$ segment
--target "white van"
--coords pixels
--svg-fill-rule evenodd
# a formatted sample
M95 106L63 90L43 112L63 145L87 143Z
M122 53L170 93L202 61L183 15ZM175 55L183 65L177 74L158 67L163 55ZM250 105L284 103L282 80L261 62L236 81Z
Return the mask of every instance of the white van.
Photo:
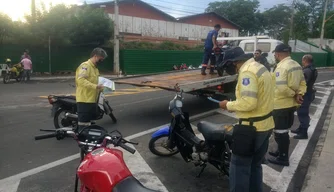
M283 42L278 40L272 39L258 39L257 44L257 49L263 50L261 51L264 53L268 53L268 55L267 59L270 65L274 65L275 63L274 53L271 52L276 48L277 45L284 43ZM254 48L254 44L255 40L242 40L239 44L239 46L243 49L245 53L253 53L255 52Z

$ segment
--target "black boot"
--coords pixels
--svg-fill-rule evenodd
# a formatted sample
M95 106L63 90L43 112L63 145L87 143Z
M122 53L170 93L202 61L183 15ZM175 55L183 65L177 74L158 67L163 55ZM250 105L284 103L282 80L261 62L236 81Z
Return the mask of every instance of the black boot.
M211 75L214 74L214 67L211 66L210 69L210 73Z
M291 130L291 133L298 134L301 132L300 128L298 128L294 130Z
M306 131L306 133L304 132L298 132L300 133L296 133L298 134L293 137L295 139L308 139L308 135Z
M280 134L276 133L274 133L274 138L277 144L277 146L279 146L280 142ZM270 155L274 157L280 156L279 155L279 148L276 149L278 150L274 151L270 151L269 154Z
M277 134L277 137L279 141L278 144L279 156L270 158L267 160L271 163L284 166L289 166L289 159L288 155L289 149L290 140L289 139L289 135L288 133L284 133L280 134L280 133L275 133L275 135Z
M274 157L280 156L279 155L279 151L277 150L275 151L268 152L270 153L268 154Z
M202 66L201 70L201 74L204 75L206 75L206 67Z

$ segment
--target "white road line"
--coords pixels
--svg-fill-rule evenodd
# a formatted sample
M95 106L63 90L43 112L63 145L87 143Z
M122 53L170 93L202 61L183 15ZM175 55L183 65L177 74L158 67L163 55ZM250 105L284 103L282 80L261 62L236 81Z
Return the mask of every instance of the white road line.
M332 80L328 80L317 83L315 83L316 85L320 84L324 84L334 82L333 78Z
M6 185L1 185L0 188L0 192L17 192L20 182L20 178L19 180L13 180L9 181Z
M137 152L134 154L132 154L122 149L123 153L123 157L127 166L135 178L139 180L145 187L163 192L168 192L167 188L166 188L160 180L154 173L153 171L140 154L141 153ZM130 146L134 148L136 148L132 145L128 145Z
M318 85L313 87L317 88L316 89L328 90L328 87Z
M272 188L271 192L286 192L293 176L298 166L302 156L304 153L309 142L309 139L308 140L299 140L297 145L293 151L290 158L290 166L286 167L284 167L278 178L276 182ZM317 125L322 114L324 108L328 100L329 96L327 95L323 97L323 98L311 120L309 129L308 130L309 137L310 139L311 138Z
M317 93L320 93L325 95L329 95L328 92L321 91L317 91Z
M325 97L315 96L315 98L320 99L324 98Z

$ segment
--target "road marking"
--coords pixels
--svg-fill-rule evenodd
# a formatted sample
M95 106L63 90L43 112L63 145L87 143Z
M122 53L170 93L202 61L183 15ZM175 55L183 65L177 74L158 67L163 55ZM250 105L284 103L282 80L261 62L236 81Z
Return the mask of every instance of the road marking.
M136 154L131 154L125 150L121 149L123 152L123 156L126 163L126 164L135 178L137 178L145 187L163 192L168 192L167 188L166 188L157 176L156 176L151 168L146 162L140 154L139 152L134 153ZM130 146L134 148L136 148L132 145L128 145Z
M299 140L298 143L292 153L289 160L290 161L290 165L288 167L284 167L283 169L271 190L271 192L286 192L289 186L293 176L295 173L301 159L301 158L305 151L310 139L306 139L308 140ZM318 106L316 111L311 120L309 129L308 130L309 138L311 138L322 114L324 108L328 100L329 96L325 95L322 100L320 104Z

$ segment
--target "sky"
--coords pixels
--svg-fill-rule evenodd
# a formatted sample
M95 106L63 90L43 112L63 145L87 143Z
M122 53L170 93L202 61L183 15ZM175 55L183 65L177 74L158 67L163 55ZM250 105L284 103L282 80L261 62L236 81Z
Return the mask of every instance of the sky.
M215 2L215 0L142 0L147 3L148 3L165 12L175 17L181 17L195 14L202 13L210 2ZM0 12L4 13L10 16L14 21L19 20L24 20L24 14L30 14L31 0L0 0ZM73 4L82 4L85 0L36 0L36 8L40 7L40 3L43 1L48 9L50 3L54 4L64 3L68 5ZM260 9L262 11L275 5L280 3L291 4L292 0L259 0L261 6ZM109 1L107 0L86 0L87 4L88 3L101 2Z

